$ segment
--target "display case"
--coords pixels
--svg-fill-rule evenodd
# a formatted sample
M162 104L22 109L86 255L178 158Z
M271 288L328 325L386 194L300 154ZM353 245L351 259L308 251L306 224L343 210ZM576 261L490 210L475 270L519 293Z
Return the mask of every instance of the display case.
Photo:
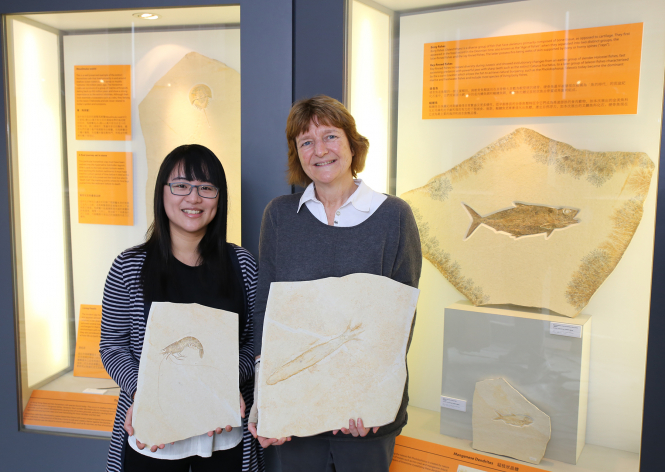
M229 189L228 241L241 244L240 6L220 6L8 15L4 17L11 207L21 429L110 437L119 388L106 374L98 354L103 287L110 265L119 253L142 242L152 221L152 199L157 171L166 154L181 144L201 144L210 148L224 165Z
M409 353L409 422L398 439L391 471L436 470L640 471L647 353L651 307L659 160L661 146L665 60L665 4L655 0L528 1L446 5L439 1L349 0L347 20L347 103L372 145L368 161L375 159L393 171L394 193L411 204L419 229L424 259L415 329ZM375 109L367 120L362 112Z

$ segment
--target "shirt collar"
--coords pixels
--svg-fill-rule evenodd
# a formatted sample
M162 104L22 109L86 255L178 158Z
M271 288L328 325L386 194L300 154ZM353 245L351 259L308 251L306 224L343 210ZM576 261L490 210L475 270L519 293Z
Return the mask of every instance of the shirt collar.
M358 188L354 192L342 206L343 207L350 203L351 203L357 211L369 212L371 204L372 198L374 192L360 179L353 179ZM297 210L298 214L303 204L310 200L316 202L321 203L316 197L314 184L312 181L304 191L299 203Z
M317 202L318 202L315 192L314 188L314 184L312 181L306 188L302 195L297 209L297 213L299 213L300 209L306 202L311 200Z
M368 185L363 182L362 179L356 179L355 182L358 186L357 190L353 193L349 199L353 205L358 211L369 212L374 192L370 189Z

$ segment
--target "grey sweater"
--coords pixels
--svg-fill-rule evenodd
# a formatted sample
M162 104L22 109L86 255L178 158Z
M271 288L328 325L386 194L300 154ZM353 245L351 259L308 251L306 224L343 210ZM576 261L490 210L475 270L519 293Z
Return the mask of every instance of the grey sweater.
M390 195L366 221L353 227L333 227L322 223L311 214L304 204L297 213L298 206L302 193L274 198L264 210L259 247L259 276L254 314L254 338L255 354L260 356L265 310L271 282L316 280L328 277L341 277L355 273L366 273L385 276L404 284L417 288L421 272L422 258L419 234L411 209L403 200ZM322 436L343 440L348 439L364 439L397 434L406 423L406 416L408 375L402 402L395 421L380 428L377 434L370 434L364 438L354 438L339 434L323 433Z

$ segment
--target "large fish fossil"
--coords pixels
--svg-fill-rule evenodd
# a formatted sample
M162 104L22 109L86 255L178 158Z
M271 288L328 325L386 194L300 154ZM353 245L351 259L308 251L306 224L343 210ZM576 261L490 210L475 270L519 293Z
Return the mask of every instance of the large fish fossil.
M506 304L547 309L557 314L574 317L580 313L617 266L631 242L641 220L655 168L653 161L643 152L594 152L548 138L531 129L519 128L485 147L472 156L402 196L411 205L419 230L423 256L459 291L475 305ZM441 303L451 303L456 299L445 296ZM644 232L640 244L649 244ZM488 228L492 229L500 234L491 234Z
M495 212L483 217L466 204L462 203L472 220L465 239L469 238L479 225L485 225L499 232L507 233L516 239L520 237L545 233L545 239L549 238L555 229L562 229L580 222L575 217L580 210L569 208L560 208L538 205L532 205L514 202L515 207Z
M324 343L319 344L311 348L277 369L267 380L267 385L273 385L285 380L314 365L330 355L344 344L356 338L362 331L362 323L361 323L352 328L349 326L343 333L332 339Z

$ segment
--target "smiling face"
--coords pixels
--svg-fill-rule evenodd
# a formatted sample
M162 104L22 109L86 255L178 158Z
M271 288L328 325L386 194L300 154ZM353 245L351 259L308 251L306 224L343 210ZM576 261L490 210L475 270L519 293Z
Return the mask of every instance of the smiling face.
M205 235L206 229L208 225L214 218L217 212L219 196L213 199L200 197L196 189L192 187L192 191L189 195L183 196L173 195L168 185L164 185L164 207L169 223L171 234L177 233L183 236L195 236L201 238ZM208 184L213 185L208 182L193 180L191 181L186 179L185 174L181 166L176 166L168 179L168 183L188 183L193 185Z
M351 168L353 153L346 135L342 129L324 124L317 125L312 119L308 130L295 138L299 159L304 171L317 186L339 183L353 180Z

